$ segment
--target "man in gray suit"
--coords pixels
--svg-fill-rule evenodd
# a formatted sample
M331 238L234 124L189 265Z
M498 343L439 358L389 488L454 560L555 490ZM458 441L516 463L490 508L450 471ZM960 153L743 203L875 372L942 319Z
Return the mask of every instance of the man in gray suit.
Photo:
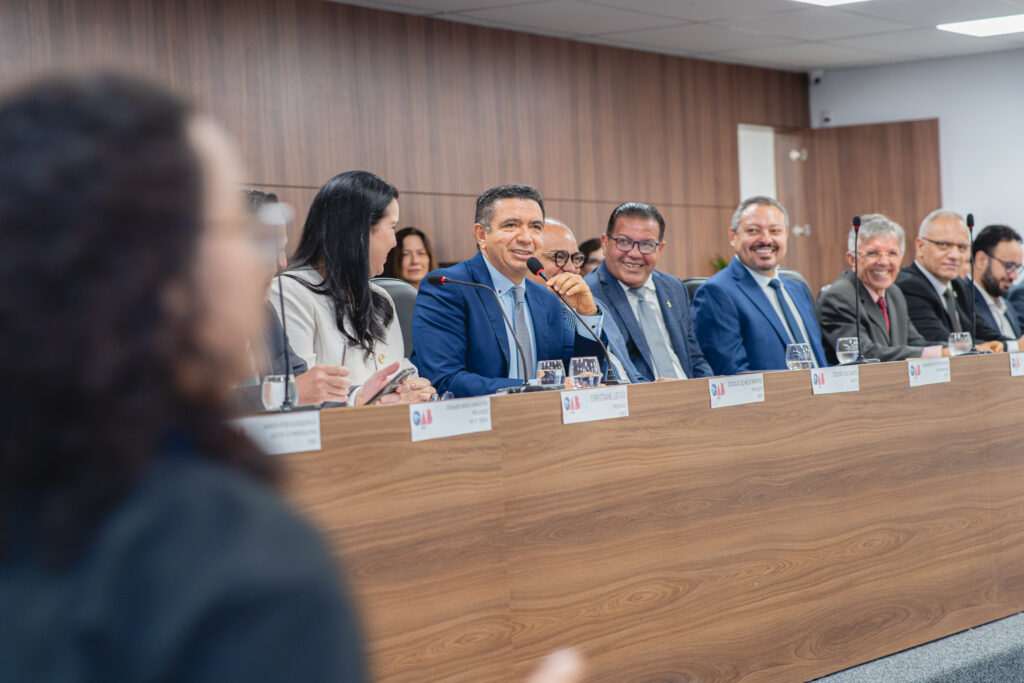
M863 357L890 361L918 357L937 357L950 355L944 341L926 340L920 335L909 317L906 301L900 289L892 286L899 272L905 249L905 233L901 226L881 214L869 214L862 217L858 254L858 271L855 276L852 270L845 271L836 281L819 295L816 312L828 360L837 363L835 348L839 338L857 337L855 295L860 299L860 347ZM856 236L850 229L846 259L852 268L855 262Z

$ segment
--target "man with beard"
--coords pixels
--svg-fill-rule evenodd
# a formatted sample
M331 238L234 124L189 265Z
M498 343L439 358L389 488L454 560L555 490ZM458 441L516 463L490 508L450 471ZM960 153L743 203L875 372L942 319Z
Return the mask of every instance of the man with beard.
M810 296L801 283L777 274L777 265L785 257L788 234L788 216L783 206L773 198L759 196L746 199L738 206L732 218L729 234L735 255L729 266L707 280L694 294L693 311L697 337L704 354L716 374L727 375L749 371L786 369L786 346L795 343L808 343L812 349L815 367L828 365Z
M1004 225L989 225L979 232L972 245L972 255L976 279L974 291L976 313L991 327L998 330L1009 351L1017 351L1024 346L1018 313L1006 297L1024 261L1024 249L1021 238L1012 228Z
M829 362L837 362L835 347L840 338L857 336L857 296L860 300L860 350L865 357L889 361L920 357L938 357L949 354L945 340L926 341L916 329L910 319L905 298L899 288L892 287L898 274L905 249L905 233L901 226L880 213L863 215L858 244L854 229L849 232L846 259L851 266L857 265L856 276L852 270L845 271L831 286L821 293L815 308Z

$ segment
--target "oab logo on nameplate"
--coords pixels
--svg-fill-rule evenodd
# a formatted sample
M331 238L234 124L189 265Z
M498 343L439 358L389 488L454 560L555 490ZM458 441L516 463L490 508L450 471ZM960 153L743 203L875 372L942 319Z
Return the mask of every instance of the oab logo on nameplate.
M709 390L711 407L715 408L739 405L764 401L763 373L756 373L729 377L713 378L709 379Z
M235 419L229 422L235 429L259 445L267 454L274 455L317 450L321 450L320 412L316 410L302 410L293 412L287 412L253 416Z
M928 359L908 360L909 385L913 387L933 384L950 382L950 363L949 358L938 358L936 359Z
M1015 352L1009 354L1010 364L1010 375L1015 377L1020 376L1024 376L1024 352Z
M854 392L859 391L859 371L858 366L848 366L846 367L829 367L813 369L811 373L812 394L824 394Z
M563 391L560 393L562 408L563 424L567 424L623 417L629 416L627 386L611 386L602 388Z
M487 431L492 430L490 397L471 398L413 404L409 406L410 427L412 442Z

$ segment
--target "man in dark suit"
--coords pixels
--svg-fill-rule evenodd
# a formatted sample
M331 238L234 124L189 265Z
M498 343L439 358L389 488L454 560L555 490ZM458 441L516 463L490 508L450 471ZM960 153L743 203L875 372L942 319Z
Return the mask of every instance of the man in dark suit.
M436 285L424 280L419 289L412 320L414 351L411 360L439 392L451 391L456 397L487 395L536 377L536 361L560 359L567 365L573 356L603 356L602 348L582 325L572 330L563 322L562 303L541 286L526 279L527 261L543 249L544 215L543 199L534 188L523 185L502 185L486 191L477 199L474 232L480 252L473 258L433 273L450 278L480 284L497 291L500 305L488 291L456 284ZM548 279L547 288L559 291L601 336L601 313L582 277L573 273L559 273ZM523 370L515 342L523 347L527 367ZM502 312L512 324L512 330L507 326Z
M991 328L998 331L1007 351L1015 352L1024 347L1024 329L1019 318L1019 312L1007 297L1024 259L1024 249L1020 235L1009 226L1001 225L988 225L977 234L972 245L972 256L974 260L975 284L974 291L976 312Z
M858 244L855 232L850 230L846 258L851 267L855 265L854 251L858 252L856 277L852 270L846 271L818 297L816 312L829 362L837 363L836 343L840 338L857 337L856 297L860 298L860 351L864 357L889 361L920 357L937 357L949 354L945 340L926 341L915 328L909 317L906 302L899 288L892 287L898 274L905 247L905 234L902 227L881 214L863 215Z
M662 378L689 378L710 376L712 372L696 340L690 315L689 299L684 285L678 278L656 270L658 255L664 248L665 220L653 205L628 202L617 206L609 218L606 234L602 236L602 245L605 256L604 262L584 278L596 297L608 303L608 314L625 336L629 359L646 382Z
M902 269L895 283L905 296L911 321L922 336L929 340L947 339L952 332L972 332L972 323L967 302L971 293L968 283L958 277L964 261L970 251L969 234L962 217L950 210L940 209L929 214L922 223L915 244L916 255L914 263ZM976 333L976 347L997 352L1002 350L1001 335L981 317L976 309L975 321Z
M777 275L777 266L785 257L788 234L788 216L780 203L772 198L759 196L745 199L734 212L729 232L735 255L729 266L704 282L694 295L693 310L697 340L716 374L726 375L749 371L786 369L786 346L795 343L810 344L816 367L828 366L810 296L805 287L797 281Z

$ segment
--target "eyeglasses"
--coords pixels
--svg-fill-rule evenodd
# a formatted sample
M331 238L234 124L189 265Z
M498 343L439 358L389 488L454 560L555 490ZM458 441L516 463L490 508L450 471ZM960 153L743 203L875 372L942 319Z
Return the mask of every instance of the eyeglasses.
M864 252L859 252L859 255L870 260L876 260L884 256L885 257L891 259L901 259L902 255L901 252L895 250L881 251L872 249Z
M635 245L642 254L654 254L661 242L652 240L636 241L624 236L609 239L615 243L617 250L629 253Z
M582 266L586 260L586 255L582 252L576 252L572 254L565 250L554 250L556 251L547 252L547 256L552 259L557 267L562 268L571 260L574 266L578 268Z
M923 240L933 244L943 251L947 251L951 249L955 248L962 254L967 254L970 248L970 244L964 243L959 243L944 241L938 241L922 237Z
M990 258L1001 263L1006 270L1008 274L1013 274L1020 271L1024 264L1020 264L1009 261L1005 261L994 256L990 254L987 254Z

